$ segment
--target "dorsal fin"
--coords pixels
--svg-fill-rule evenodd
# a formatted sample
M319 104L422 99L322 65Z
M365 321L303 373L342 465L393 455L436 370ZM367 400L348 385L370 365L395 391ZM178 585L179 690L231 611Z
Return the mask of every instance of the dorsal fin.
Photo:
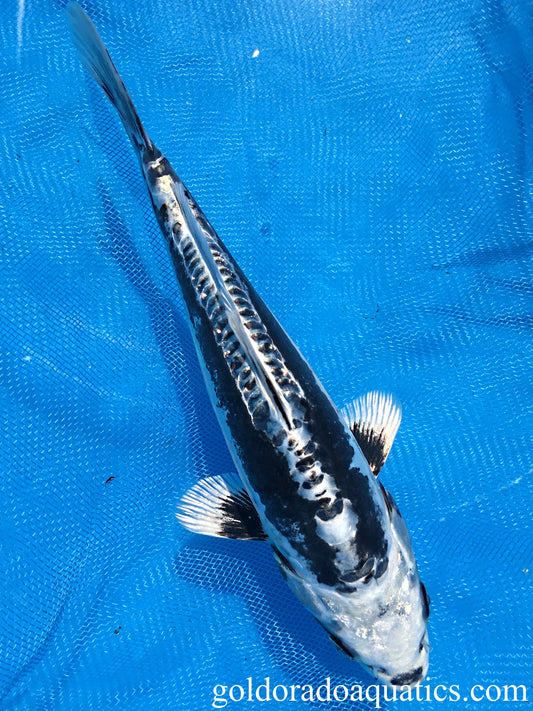
M372 391L358 398L343 408L341 412L348 424L373 472L377 476L385 462L401 422L401 407L394 397L387 393Z
M213 476L199 481L181 498L176 515L181 524L190 531L205 535L245 540L266 540L266 536L256 510L248 494L240 482L232 477Z

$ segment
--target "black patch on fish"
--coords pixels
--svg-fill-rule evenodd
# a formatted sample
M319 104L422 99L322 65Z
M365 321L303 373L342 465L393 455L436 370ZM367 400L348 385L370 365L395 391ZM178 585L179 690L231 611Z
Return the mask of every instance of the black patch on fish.
M317 621L326 632L331 640L340 651L347 656L352 659L359 660L360 658L358 654L348 649L343 641L336 635L329 630L319 618L316 618ZM337 629L341 629L343 627L336 622Z
M285 578L288 572L297 575L296 571L292 565L288 560L279 550L276 546L272 545L273 553L283 574Z
M304 472L311 469L315 466L316 462L315 458L311 456L307 456L300 460L296 463L296 467L300 472Z
M430 598L426 590L424 583L420 582L420 586L422 594L423 608L423 615L425 621L429 618L430 610Z
M410 686L420 681L423 677L423 667L419 667L407 673L398 675L391 680L390 684L397 686L401 686L405 685Z
M388 569L389 561L388 556L380 559L377 563L374 575L375 579L379 579L386 571Z
M345 583L350 584L357 582L360 578L361 576L355 571L349 571L348 573L344 573L339 576L341 581Z
M267 540L267 536L263 529L262 525L256 510L246 491L242 491L238 497L228 497L224 502L221 509L224 514L220 528L221 535L228 538L233 538L241 540Z
M341 581L348 584L360 581L366 585L373 576L373 571L375 564L375 559L371 557L366 560L361 561L359 566L355 569L346 573L343 573L340 577Z
M384 486L380 481L380 486L381 490L388 512L391 516L395 513L402 518L401 514L392 496Z
M147 148L143 153L142 159L146 170L146 176L149 183L154 182L159 178L165 175L172 175L173 177L177 177L170 164L166 158L162 154L160 150L154 146L153 148ZM155 166L154 163L158 163Z
M358 658L344 643L340 638L329 632L329 636L332 641L339 650L340 651L351 659L356 659Z
M317 511L317 517L324 521L328 521L331 520L342 512L344 505L342 499L338 499L331 504L322 508Z

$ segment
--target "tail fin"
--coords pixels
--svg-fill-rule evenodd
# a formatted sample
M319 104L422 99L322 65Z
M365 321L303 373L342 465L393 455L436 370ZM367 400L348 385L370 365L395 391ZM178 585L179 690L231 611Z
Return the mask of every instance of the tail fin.
M153 145L144 128L126 88L103 42L91 20L80 6L73 1L67 8L67 14L70 22L73 39L83 64L101 87L117 110L131 141L135 148L142 152L146 149L153 149Z

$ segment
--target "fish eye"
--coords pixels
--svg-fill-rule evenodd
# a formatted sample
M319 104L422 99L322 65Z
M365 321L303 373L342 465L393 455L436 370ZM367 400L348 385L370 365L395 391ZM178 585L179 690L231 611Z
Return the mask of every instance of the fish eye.
M419 654L421 654L425 649L428 654L430 650L431 652L431 647L429 646L427 636L427 632L424 632L420 641L419 648Z

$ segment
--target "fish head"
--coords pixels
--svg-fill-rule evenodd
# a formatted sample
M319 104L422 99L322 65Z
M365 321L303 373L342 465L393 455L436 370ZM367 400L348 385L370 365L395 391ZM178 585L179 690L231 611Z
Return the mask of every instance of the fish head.
M390 686L415 686L423 681L428 671L430 649L427 630L427 597L424 586L420 582L407 596L395 596L380 624L377 620L374 627L375 637L373 647L369 653L367 667L370 673L378 680Z
M379 577L373 577L365 584L345 593L345 600L329 600L329 608L337 613L328 618L330 636L344 652L361 663L375 678L390 686L415 686L425 678L428 669L430 647L428 641L427 625L430 611L430 600L424 585L420 580L410 538L404 521L390 494L382 487L389 520L389 545L385 573Z
M332 640L340 650L363 665L373 677L389 686L415 686L425 678L428 669L430 647L428 642L427 623L429 612L429 598L415 568L410 570L406 568L400 551L394 549L391 554L401 560L390 560L388 569L382 580L369 581L364 591L360 589L325 599L330 615L322 617L322 623L328 631Z
M380 562L373 558L356 560L357 569L366 572L365 576L346 582L346 578L337 585L329 585L298 572L296 567L280 566L289 585L295 594L314 615L340 650L364 666L372 676L389 686L414 686L421 682L427 674L430 648L428 641L427 625L429 614L429 598L419 575L407 528L390 494L383 489L384 508L383 512L387 543L386 553Z
M307 579L280 563L284 576L293 592L311 612L328 633L331 639L340 651L359 663L376 679L389 686L415 686L425 679L428 668L430 647L428 641L427 623L429 615L429 599L424 586L420 581L414 557L405 555L404 549L394 544L390 551L387 569L379 578L373 577L366 582L356 583L351 590L324 585Z
M419 651L416 659L410 661L409 665L403 664L395 667L393 671L384 667L369 667L369 672L373 674L375 678L389 686L404 686L413 687L421 683L427 675L429 664L429 646L426 633L419 645Z

